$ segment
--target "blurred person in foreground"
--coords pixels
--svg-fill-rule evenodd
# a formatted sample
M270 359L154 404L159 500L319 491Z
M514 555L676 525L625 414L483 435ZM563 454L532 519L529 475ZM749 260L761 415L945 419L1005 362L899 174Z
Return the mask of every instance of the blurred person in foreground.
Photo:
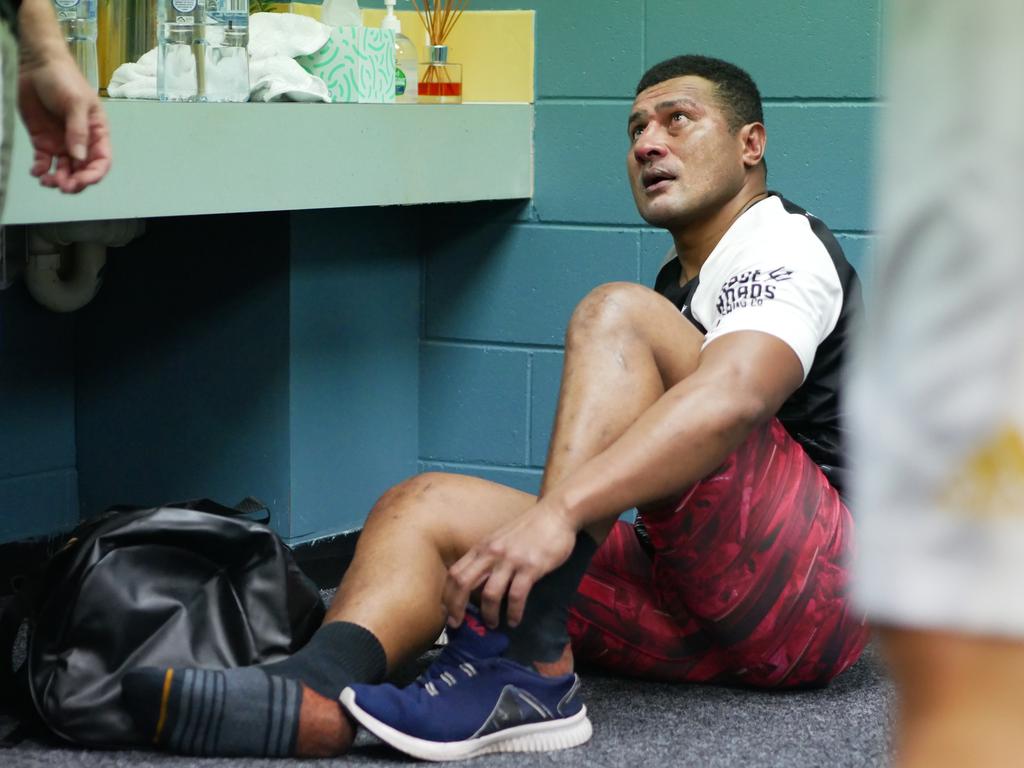
M888 66L889 107L884 119L878 222L882 235L851 394L856 485L853 500L859 524L858 599L878 627L900 693L895 753L900 766L1018 766L1024 764L1024 193L1024 87L1024 5L1017 0L906 0L893 6Z
M101 180L111 167L111 152L107 120L97 94L80 72L62 35L50 0L0 0L0 148L0 217L5 201L13 135L15 99L35 152L30 172L46 187L57 188L66 193L76 193Z

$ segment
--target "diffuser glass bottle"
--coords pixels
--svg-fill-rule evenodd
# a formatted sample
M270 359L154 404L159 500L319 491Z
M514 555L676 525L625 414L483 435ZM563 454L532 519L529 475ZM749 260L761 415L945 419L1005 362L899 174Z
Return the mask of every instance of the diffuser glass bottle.
M449 51L447 42L456 24L469 4L469 0L423 0L422 8L419 0L413 0L429 41L424 62L420 65L418 89L418 102L428 104L453 104L462 103L463 93L463 74L461 65L449 62L448 57Z
M446 45L431 45L428 49L430 57L428 61L420 65L418 92L419 104L462 104L462 65L448 61L448 49Z

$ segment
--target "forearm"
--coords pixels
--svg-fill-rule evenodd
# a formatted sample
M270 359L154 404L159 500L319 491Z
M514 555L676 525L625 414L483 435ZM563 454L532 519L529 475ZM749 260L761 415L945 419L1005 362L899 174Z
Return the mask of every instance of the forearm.
M21 61L23 67L38 66L56 57L70 55L60 30L51 0L23 0L18 15Z
M677 494L713 472L742 442L756 425L768 419L775 410L755 399L736 397L722 388L721 383L685 380L671 389L638 419L622 436L604 451L585 463L549 492L547 499L561 508L578 529L613 518L632 507L657 501Z

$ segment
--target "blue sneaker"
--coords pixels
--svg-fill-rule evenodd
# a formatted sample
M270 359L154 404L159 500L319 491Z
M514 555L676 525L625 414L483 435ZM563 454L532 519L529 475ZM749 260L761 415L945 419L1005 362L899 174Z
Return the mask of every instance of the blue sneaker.
M551 751L577 746L588 741L593 730L579 693L580 681L576 674L547 678L529 668L500 656L509 643L505 635L487 629L475 614L467 613L464 623L449 634L449 642L435 662L418 680L401 690L392 685L354 685L343 690L340 701L353 718L388 745L416 758L437 761L459 760L490 753Z

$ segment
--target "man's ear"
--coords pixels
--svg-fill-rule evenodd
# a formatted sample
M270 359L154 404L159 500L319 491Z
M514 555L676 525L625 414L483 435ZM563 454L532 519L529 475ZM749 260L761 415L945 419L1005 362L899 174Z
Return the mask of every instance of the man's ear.
M765 153L767 137L764 125L758 121L744 125L740 130L739 136L743 147L743 160L746 167L751 168L757 166L761 161Z

